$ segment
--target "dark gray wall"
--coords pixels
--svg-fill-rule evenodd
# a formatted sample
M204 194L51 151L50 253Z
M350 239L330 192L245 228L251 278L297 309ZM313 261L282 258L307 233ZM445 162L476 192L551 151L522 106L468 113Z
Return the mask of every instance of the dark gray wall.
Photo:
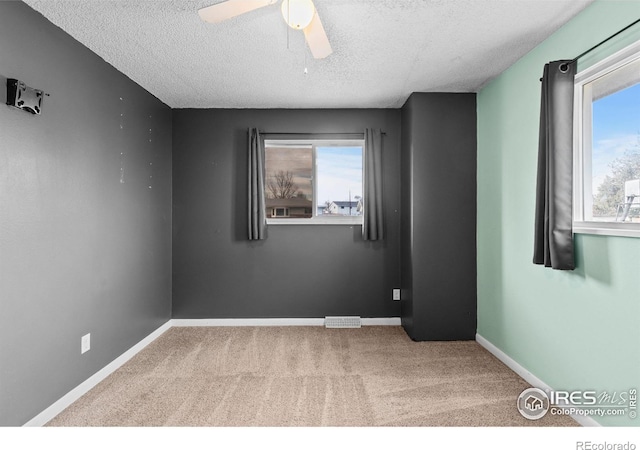
M323 317L327 315L359 315L363 317L399 317L399 302L392 302L392 289L400 284L399 247L400 205L400 110L194 110L174 110L173 133L174 140L173 159L173 318L234 318ZM316 226L300 225L270 226L268 239L261 242L247 242L246 196L247 130L251 126L267 131L312 133L331 132L358 132L367 127L378 127L387 133L383 140L384 193L386 237L383 242L374 243L361 241L361 226Z
M413 120L414 112L413 105L414 101L408 100L401 110L401 215L401 259L400 263L401 269L401 317L402 325L407 333L411 336L413 335L413 264L412 260L413 250L413 241L412 236L413 226L412 219L413 191L413 138L414 128Z
M455 340L474 339L476 330L476 95L470 94L413 93L402 109L402 259L402 322L409 335L416 340Z
M0 2L0 425L22 425L132 346L170 318L171 268L171 110L22 2ZM45 98L42 116L35 116L6 106L6 78L17 78L52 95ZM80 338L91 332L91 351L80 355ZM120 182L120 170L124 167L124 183Z

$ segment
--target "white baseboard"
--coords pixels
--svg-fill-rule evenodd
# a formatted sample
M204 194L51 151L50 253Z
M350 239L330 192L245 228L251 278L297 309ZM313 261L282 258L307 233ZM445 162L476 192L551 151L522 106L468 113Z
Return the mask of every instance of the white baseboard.
M401 326L401 317L389 317L387 318L362 318L360 323L364 326Z
M46 409L22 426L29 427L36 427L43 426L61 412L111 374L170 328L171 328L171 321L168 321L121 355L68 393Z
M242 319L172 319L171 324L175 327L233 327L256 326L324 326L324 319L312 318L274 318L256 319L244 318Z
M476 334L476 341L484 348L492 354L522 378L534 387L549 391L554 389L525 368L497 347L479 334ZM592 418L590 417L571 415L574 420L581 425L587 427L601 427L602 425Z
M239 327L244 326L324 326L324 318L265 318L261 319L171 319L171 325L177 327L189 327L208 326L212 327L219 326ZM401 319L398 317L390 317L388 318L362 318L360 323L364 326L401 326Z

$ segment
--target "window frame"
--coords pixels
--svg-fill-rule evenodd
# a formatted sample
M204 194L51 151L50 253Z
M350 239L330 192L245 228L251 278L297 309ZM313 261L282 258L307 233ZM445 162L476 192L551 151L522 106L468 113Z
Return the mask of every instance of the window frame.
M640 223L633 223L594 221L585 220L588 203L593 201L593 195L585 196L585 192L592 192L591 178L592 170L591 161L592 141L591 125L592 121L590 104L584 101L583 92L590 83L628 64L640 59L640 40L632 44L577 73L574 79L574 141L573 226L573 232L577 234L588 234L629 237L640 237Z
M264 139L265 154L269 146L312 146L312 188L313 192L312 207L312 218L280 218L266 217L267 225L346 225L350 226L357 225L363 225L364 221L364 209L362 214L358 216L337 216L325 217L316 215L318 206L317 199L317 172L316 147L362 147L362 179L363 195L365 191L365 143L364 139L357 138L321 139L298 139L292 138L288 139L279 138L275 139ZM265 175L265 193L266 191L266 177Z

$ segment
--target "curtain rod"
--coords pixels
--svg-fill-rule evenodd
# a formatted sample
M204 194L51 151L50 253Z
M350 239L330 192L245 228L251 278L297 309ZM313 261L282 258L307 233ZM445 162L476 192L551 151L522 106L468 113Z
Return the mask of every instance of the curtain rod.
M584 52L577 56L567 63L560 66L560 70L566 71L566 67L570 64L574 63L579 59L599 47L613 38L617 36L631 27L636 24L640 22L639 18L632 23L610 36L603 40Z
M364 132L309 132L305 133L301 132L270 132L259 130L259 133L263 135L303 135L307 136L318 135L360 135L358 136L364 135ZM386 136L386 132L382 131L381 134Z

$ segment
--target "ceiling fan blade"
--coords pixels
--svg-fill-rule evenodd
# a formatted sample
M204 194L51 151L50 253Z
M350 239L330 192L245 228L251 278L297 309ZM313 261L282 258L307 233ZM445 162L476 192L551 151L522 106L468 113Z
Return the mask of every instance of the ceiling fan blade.
M317 11L317 9L311 22L304 30L305 37L312 54L315 59L322 59L328 56L332 53L332 49Z
M277 2L277 0L228 0L201 9L197 12L203 20L210 23L219 23L223 21L234 17L257 9L266 6L268 6Z

